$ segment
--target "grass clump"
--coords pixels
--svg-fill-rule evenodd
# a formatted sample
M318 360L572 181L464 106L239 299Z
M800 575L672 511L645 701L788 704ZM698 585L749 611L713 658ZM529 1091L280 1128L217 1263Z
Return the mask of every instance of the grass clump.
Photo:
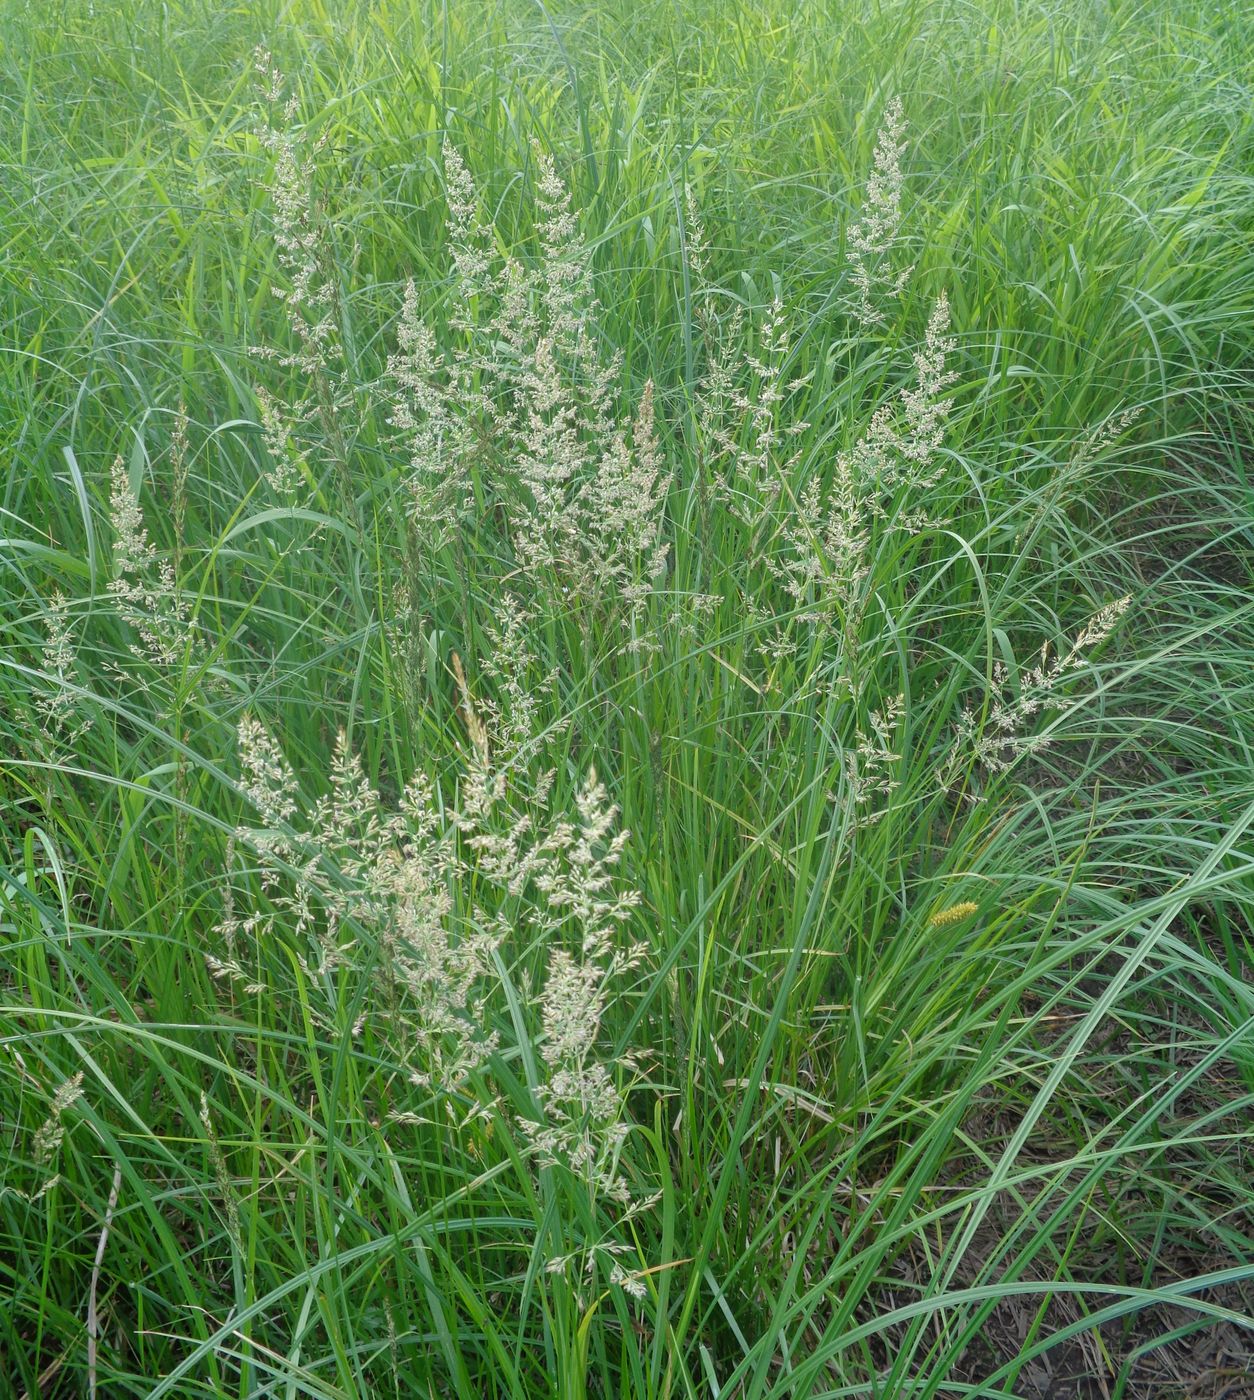
M0 1395L758 1397L1216 1393L1251 1362L1252 842L1249 383L1254 302L1247 32L1209 0L1168 7L684 4L83 4L0 18L7 317L0 792Z

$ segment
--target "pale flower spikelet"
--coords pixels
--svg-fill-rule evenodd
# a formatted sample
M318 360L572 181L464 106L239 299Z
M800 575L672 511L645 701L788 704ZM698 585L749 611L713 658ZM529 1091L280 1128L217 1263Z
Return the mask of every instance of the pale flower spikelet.
M32 1137L32 1153L34 1165L45 1174L39 1186L32 1192L9 1187L0 1188L0 1200L8 1189L21 1198L33 1204L49 1193L58 1183L60 1176L52 1168L63 1144L67 1129L65 1117L83 1096L83 1073L80 1071L61 1083L52 1096L47 1117Z
M631 1193L618 1165L627 1132L625 1106L608 1064L597 1054L601 1025L611 987L643 958L642 946L623 942L618 932L640 900L636 892L622 889L615 872L630 834L615 830L618 812L592 772L577 795L578 825L559 824L546 843L547 860L535 877L557 931L573 923L580 948L555 947L550 955L548 974L539 1002L542 1027L541 1053L549 1075L539 1094L544 1119L525 1126L541 1162L562 1163L602 1195L626 1207L631 1205Z
M872 172L868 179L859 218L847 231L847 257L851 267L851 277L857 295L853 305L853 314L863 330L872 330L884 324L886 304L900 298L912 270L911 266L896 268L893 257L901 241L903 173L900 160L906 149L904 116L900 98L891 99L877 137Z
M421 314L416 286L412 278L406 285L397 331L398 350L388 360L391 406L388 424L397 429L409 462L413 517L428 557L452 538L472 503L471 466L478 442L475 425L479 400L466 360L446 356L439 348L433 332Z
M1005 772L1021 759L1048 746L1050 735L1031 732L1031 724L1042 710L1063 708L1064 703L1057 693L1062 683L1085 662L1085 654L1108 639L1131 602L1128 595L1101 607L1080 630L1065 653L1053 653L1048 641L1042 646L1036 665L1020 674L1015 692L1010 693L1010 676L1003 661L994 664L986 718L982 724L971 707L964 708L957 725L950 766L959 764L964 754L973 754L979 763L992 773Z
M258 48L253 56L258 98L263 109L253 129L255 140L270 159L267 183L275 258L282 276L270 289L283 308L292 344L287 350L268 345L252 345L251 354L291 372L288 381L301 387L298 393L282 400L257 394L264 438L273 463L268 477L279 496L290 497L301 477L304 456L315 444L332 457L344 484L347 480L350 430L355 401L344 350L341 305L330 223L315 198L319 154L326 139L312 142L298 120L300 101L295 91L284 100L285 81L266 50Z
M44 735L47 739L69 745L86 733L93 723L90 715L76 715L78 701L70 689L76 684L77 662L77 647L74 639L67 598L58 591L50 599L43 618L45 639L42 650L42 672L50 687L48 691L37 696L34 703Z
M592 260L568 192L547 152L535 148L538 260L500 256L491 228L483 220L473 179L454 146L446 142L444 152L448 247L453 266L450 308L442 325L423 314L415 284L407 284L397 328L397 349L388 362L388 418L407 457L419 554L428 562L451 543L461 550L464 530L482 490L499 510L510 549L528 583L550 606L611 613L634 623L665 567L669 549L662 529L671 475L656 422L654 385L645 383L633 415L621 411L621 357L607 352L599 333Z
M229 912L230 945L243 932L271 936L278 920L304 945L297 953L316 983L324 974L368 964L378 994L367 1013L393 1035L413 1083L452 1094L495 1053L497 1035L483 1023L483 998L494 977L490 959L499 934L481 932L473 912L465 918L455 914L451 890L461 871L449 836L436 810L433 788L422 775L412 780L395 809L385 807L342 732L336 741L328 793L310 806L302 799L296 777L277 743L257 720L245 716L239 732L243 793L265 826L239 828L237 835L260 857L263 888L269 891L276 915L241 920ZM259 987L231 952L208 962L214 976L251 992Z
M899 785L895 772L901 757L895 750L896 734L904 714L904 696L899 695L888 700L881 710L871 712L869 718L870 734L859 733L856 745L844 753L844 766L848 793L855 812L855 825L864 827L872 825L883 817L886 808L877 804L876 799L888 799Z
M124 461L119 455L111 468L110 521L114 535L113 575L108 588L114 598L119 616L135 635L128 647L134 657L157 669L168 670L178 663L193 640L193 627L170 560L160 557L148 539L138 496L132 486Z

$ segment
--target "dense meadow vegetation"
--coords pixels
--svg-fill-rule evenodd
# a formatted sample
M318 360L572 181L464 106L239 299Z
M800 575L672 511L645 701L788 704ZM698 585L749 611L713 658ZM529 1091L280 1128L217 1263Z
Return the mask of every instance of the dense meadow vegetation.
M350 1397L1239 1397L1254 1353L1254 482L1254 25L1222 0L8 0L0 5L0 436L0 1397Z

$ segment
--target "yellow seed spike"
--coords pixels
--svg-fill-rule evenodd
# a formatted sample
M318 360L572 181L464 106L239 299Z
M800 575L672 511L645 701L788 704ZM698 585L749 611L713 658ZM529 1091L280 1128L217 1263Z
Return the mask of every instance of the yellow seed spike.
M978 911L978 905L970 901L964 901L934 913L928 917L927 923L929 927L934 928L946 926L960 921Z
M482 763L487 764L490 755L488 737L486 726L475 709L460 657L456 651L451 651L451 665L460 695L462 715L470 741Z

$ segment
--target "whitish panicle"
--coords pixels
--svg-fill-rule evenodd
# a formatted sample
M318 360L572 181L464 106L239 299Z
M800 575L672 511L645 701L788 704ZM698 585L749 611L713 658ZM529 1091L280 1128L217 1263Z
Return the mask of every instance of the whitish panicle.
M895 267L893 257L901 242L901 198L904 181L900 162L906 146L904 139L905 125L901 101L895 98L889 103L877 139L872 172L868 179L859 219L847 230L847 257L851 266L851 276L857 295L852 309L861 327L869 330L884 324L886 304L900 297L912 269Z
M290 766L263 727L249 718L241 726L242 787L268 829L240 832L260 859L274 913L265 920L226 915L233 942L249 930L271 939L286 929L313 990L341 982L356 969L368 969L374 994L350 1029L335 1021L339 995L314 1015L329 1032L386 1036L415 1084L446 1096L464 1091L469 1077L489 1071L500 1044L490 1000L499 993L498 945L508 937L517 949L547 948L547 973L540 992L523 991L537 1029L541 1075L532 1119L523 1125L536 1160L568 1168L591 1190L627 1211L647 1208L648 1200L633 1201L620 1161L629 1121L619 1081L634 1065L610 1055L602 1032L606 1010L643 954L625 931L640 898L619 872L628 834L618 828L618 811L594 773L580 786L568 818L542 816L552 793L552 775L505 784L492 770L488 734L458 665L463 714L471 734L469 779L457 815L442 813L430 782L417 777L396 806L385 806L343 734L337 741L327 794L310 808L302 801ZM209 959L214 977L228 985L257 990L230 947L226 956ZM310 936L321 952L318 965L310 965L298 942ZM474 867L463 867L455 836ZM291 835L274 840L275 826Z
M956 345L949 331L950 312L947 297L942 292L931 313L922 347L914 354L915 384L902 389L896 398L877 407L866 430L846 456L840 469L867 516L886 517L891 509L893 526L914 534L943 522L925 506L909 504L920 501L945 478L946 464L940 453L950 412L946 391L958 377L947 365Z
M294 497L303 479L303 453L293 447L290 436L290 426L285 412L270 393L261 386L255 386L254 393L258 407L263 439L270 461L270 468L263 473L274 494L286 499Z
M788 436L805 431L806 423L783 424L781 417L782 404L801 384L787 381L785 371L792 344L783 302L777 297L760 329L758 353L746 352L745 359L752 375L750 391L737 386L729 393L732 416L719 433L721 444L734 466L727 497L731 510L751 525L756 525L780 493L782 476L796 463L796 454L780 452Z
M647 1289L644 1279L637 1273L628 1272L616 1260L610 1270L610 1282L638 1301L643 1301L647 1295Z
M616 382L622 370L617 354L604 355L598 332L591 259L565 188L547 154L538 150L541 264L535 275L507 267L503 318L518 322L511 333L518 366L511 389L517 473L524 494L511 531L522 564L538 583L573 590L574 598L595 604L620 602L634 612L663 566L666 554L659 541L668 479L655 429L652 386L646 386L630 438L616 411ZM518 342L524 332L533 339L529 346Z
M243 792L267 828L280 828L291 821L297 810L298 785L295 776L280 747L266 728L251 715L245 714L240 720L238 732L240 760L244 773Z
M1023 510L1015 541L1016 550L1027 540L1033 539L1044 517L1051 511L1066 504L1068 496L1080 488L1090 474L1093 465L1128 432L1144 414L1146 405L1135 405L1113 413L1083 434L1075 444L1067 460L1059 466L1046 490L1036 494L1028 510Z
M33 1158L36 1166L47 1174L33 1194L13 1188L14 1194L33 1203L45 1196L60 1180L59 1174L51 1170L66 1134L65 1117L83 1095L83 1073L79 1072L62 1083L54 1093L47 1117L34 1136L32 1146ZM0 1199L5 1193L5 1189L0 1187Z
M874 486L877 494L905 500L916 499L943 479L945 468L937 459L951 408L945 392L958 376L946 366L956 344L948 333L950 312L947 297L942 292L930 315L923 347L914 354L916 383L903 389L895 402L884 404L874 414L866 433L854 448L853 457L860 475ZM904 510L896 519L897 525L915 532L934 523L923 509Z
M642 576L651 581L656 579L664 568L670 548L660 540L660 526L666 496L672 481L655 425L655 391L652 379L646 381L633 425L633 453L624 485L617 502L619 517L623 522L619 532L626 542L625 548L643 564Z
M254 76L259 91L264 100L272 104L277 104L282 101L285 85L283 74L278 68L270 51L262 45L258 45L253 51L253 62Z
M114 535L112 579L108 587L115 599L120 618L137 634L129 649L138 658L158 668L172 668L183 655L191 639L191 624L170 561L159 556L148 540L137 493L133 489L121 455L115 459L111 473L110 520Z
M570 391L557 360L553 339L547 337L540 339L520 381L521 447L517 460L519 479L526 493L515 534L515 545L526 569L542 583L548 575L562 573L567 562L583 557L581 522L572 500L580 482L590 477L595 457L594 447L581 429L578 401Z
M252 354L293 371L302 392L280 406L274 399L260 402L265 433L274 460L273 477L281 494L293 487L300 463L284 468L290 435L304 448L315 425L343 467L348 435L343 425L354 403L347 372L339 320L339 295L327 221L315 204L316 157L323 143L311 143L304 129L298 125L299 100L295 92L283 103L285 81L264 49L255 53L258 94L264 109L254 129L255 138L271 159L268 185L276 259L283 278L270 289L284 309L293 344L286 352L270 346L252 346Z
M539 738L539 717L541 701L554 690L557 678L556 670L541 675L530 643L529 628L530 617L513 594L504 593L498 603L495 618L484 627L488 643L482 666L484 678L492 683L494 693L491 699L484 698L482 705L490 737L490 746L501 768L512 766L528 754ZM566 727L566 721L556 720L547 727L546 734L551 738Z
M455 145L446 136L443 147L447 210L446 231L458 281L453 312L453 324L462 329L470 328L469 300L491 288L494 253L491 229L480 220L478 196L473 179Z
M915 353L916 387L903 389L900 400L903 409L904 427L894 432L889 440L893 449L910 465L909 483L915 490L922 490L935 482L936 476L932 461L943 440L950 404L944 396L945 391L957 378L956 372L947 369L947 359L953 353L956 342L949 333L950 313L947 295L942 292L935 304L929 320L922 349Z
M429 551L442 546L457 529L471 502L470 464L475 444L472 416L475 395L463 362L448 363L421 313L414 281L407 283L397 330L398 351L388 358L388 375L393 389L389 423L400 431L409 459L414 519Z
M46 738L70 745L91 727L91 716L80 716L73 722L78 702L71 689L75 684L77 665L77 648L74 641L68 601L59 591L54 593L44 614L45 641L42 650L42 672L51 689L35 698L35 707Z
M629 833L618 829L618 811L593 773L577 791L573 817L541 825L500 790L496 800L469 813L464 806L457 819L478 877L516 902L511 918L514 935L549 947L546 979L532 1003L540 1023L540 1054L546 1077L537 1089L538 1118L522 1125L541 1164L562 1164L603 1197L629 1207L632 1199L618 1162L626 1135L626 1108L615 1076L632 1065L607 1059L600 1030L610 997L622 995L622 979L643 957L643 948L626 937L624 928L639 902L639 894L624 883L618 870ZM548 780L541 781L531 803L535 809L548 793Z
M444 152L448 240L453 266L447 347L421 313L417 290L409 284L398 325L398 349L388 362L393 404L388 420L402 435L410 459L417 525L425 553L457 540L473 501L472 468L481 457L496 469L488 482L518 563L531 586L557 606L618 611L634 621L666 562L662 523L670 479L654 419L654 388L646 384L633 420L621 410L621 356L608 352L600 335L591 256L567 191L548 153L535 148L538 261L498 257L492 230L482 220L475 184L457 151L447 143Z
M35 1161L42 1167L50 1164L60 1147L65 1135L64 1117L69 1110L83 1095L83 1074L81 1070L62 1083L54 1093L47 1118L35 1135L33 1147Z
M635 962L642 950L633 945L624 952L615 946L615 927L626 922L639 902L638 891L621 889L616 869L629 839L629 831L616 829L619 808L611 803L605 787L591 771L576 795L577 825L559 827L550 843L562 856L537 883L553 910L571 913L582 936L582 956L605 962L607 973L615 974Z
M562 352L577 353L579 345L589 339L589 320L598 307L593 291L591 262L567 188L558 174L551 156L536 142L533 147L539 173L537 184L542 255L541 288L549 333Z
M1117 623L1131 603L1131 595L1125 595L1100 609L1091 617L1077 635L1055 674L1059 674L1079 664L1082 652L1101 644L1111 635Z
M709 254L704 224L697 195L692 185L685 187L685 212L683 223L689 267L697 283L703 283L707 275ZM704 314L704 305L699 298L694 305L694 310L699 316Z
M1005 771L1025 756L1042 750L1049 742L1049 735L1031 733L1031 724L1043 710L1062 708L1063 702L1057 693L1060 684L1083 664L1086 654L1107 639L1132 601L1128 595L1100 608L1078 633L1065 653L1054 653L1048 642L1042 646L1036 665L1020 674L1013 692L1006 664L999 661L994 665L986 718L981 722L971 707L965 708L956 727L956 737L950 764L955 771L970 752L991 772Z
M904 713L904 697L899 695L890 699L880 711L874 711L869 715L870 733L859 733L856 746L844 754L845 774L851 801L856 810L855 824L863 827L875 824L884 814L885 808L875 800L889 798L899 784L894 774L901 757L895 750L896 733Z
M311 375L320 375L338 356L334 289L327 276L328 258L323 227L313 206L314 161L305 144L304 134L295 126L300 103L294 93L282 107L278 107L285 81L264 52L259 50L256 59L261 95L269 110L254 129L258 141L273 159L269 190L274 222L274 238L278 260L287 277L287 285L273 287L273 294L284 305L299 348L290 356L277 356L280 362Z
M488 993L497 984L492 958L500 937L499 930L478 928L473 918L455 920L450 889L459 869L450 843L440 826L429 784L420 777L408 787L401 808L402 827L394 854L380 867L380 883L392 904L393 918L382 925L383 973L402 995L405 1029L415 1042L418 1053L411 1057L413 1081L450 1092L487 1063L498 1047L498 1034L488 1027L485 1006Z
M787 374L793 355L787 310L777 295L757 332L756 349L745 344L743 315L737 309L723 326L705 309L697 319L705 335L706 362L696 391L696 435L702 457L700 485L710 479L714 497L751 531L745 560L751 570L762 564L774 572L781 565L800 596L808 590L802 576L811 567L822 573L812 540L804 540L814 522L801 523L773 559L769 547L781 524L780 497L788 495L784 486L801 458L793 443L810 425L794 410L795 397L810 378ZM790 654L796 644L779 633L767 649L780 646ZM793 547L803 541L804 563ZM755 602L746 599L745 606L752 611Z
M641 605L664 569L669 548L660 539L661 521L670 481L654 426L654 388L651 380L644 387L633 428L631 445L622 431L614 433L591 481L578 500L584 522L584 542L599 589L604 596L616 597L631 610Z
M870 568L867 556L869 518L873 504L865 497L866 485L858 480L854 458L846 453L837 453L831 482L825 485L816 475L807 482L797 497L795 510L785 513L780 524L780 549L766 562L796 605L803 610L798 619L812 624L839 621L851 637L862 609L862 584Z
M548 974L540 999L542 1031L541 1052L549 1077L540 1092L543 1120L526 1128L543 1162L561 1162L604 1196L628 1206L632 1197L618 1166L626 1131L626 1110L611 1070L598 1051L601 1023L611 989L643 956L642 946L623 940L619 930L640 900L636 892L622 887L616 872L629 833L616 830L618 811L592 773L577 794L577 824L558 824L546 842L546 862L536 876L536 885L545 898L556 936L578 936L578 950L556 945L550 955Z
M392 1032L414 1083L452 1093L493 1055L498 1040L485 1021L483 1002L496 977L490 961L500 932L480 932L473 917L455 917L452 893L460 868L426 778L414 779L395 808L386 808L343 733L337 737L328 793L309 808L302 802L295 776L277 744L259 723L246 717L239 728L244 791L268 829L239 831L262 861L264 883L280 919L296 938L310 938L317 953L314 964L297 952L314 974L360 966L365 948L378 996L352 1030L358 1034L369 1018ZM233 956L209 959L214 976L256 990ZM269 931L274 920L238 920L231 911L231 931Z

